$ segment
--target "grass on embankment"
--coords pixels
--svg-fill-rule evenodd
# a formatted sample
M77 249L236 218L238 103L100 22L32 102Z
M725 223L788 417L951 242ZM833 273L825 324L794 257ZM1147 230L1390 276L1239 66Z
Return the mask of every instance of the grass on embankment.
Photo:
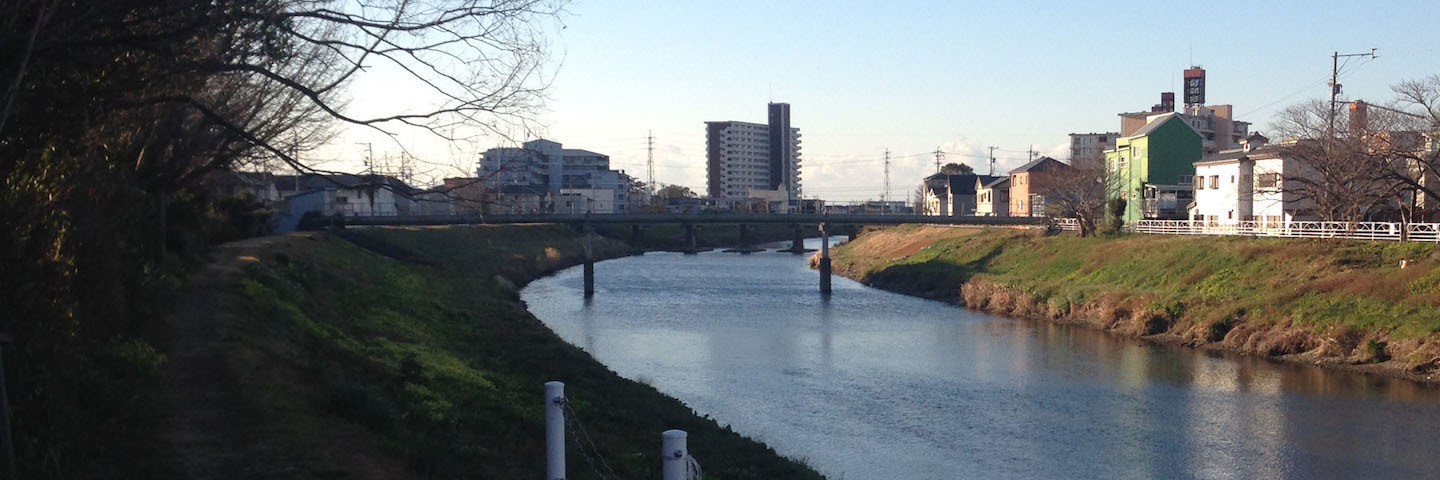
M994 313L1080 323L1135 336L1158 335L1186 343L1270 355L1297 355L1298 359L1351 364L1385 362L1384 371L1422 373L1435 369L1440 350L1440 251L1434 244L1225 237L1131 235L1115 238L1083 238L1070 234L1046 236L1031 231L959 229L907 226L867 232L833 251L837 271L871 285L954 302ZM1400 259L1412 260L1406 269L1399 268Z
M581 260L579 234L566 227L549 225L351 230L369 250L330 235L289 239L249 264L237 287L244 310L229 319L232 355L255 405L278 416L277 422L314 426L338 422L355 428L384 455L406 466L414 476L442 478L541 478L544 474L542 383L549 380L565 381L572 406L605 461L623 478L660 478L660 432L672 428L688 430L691 449L704 465L706 478L819 478L813 471L721 426L648 386L621 378L578 348L567 344L526 311L516 295L516 285ZM569 444L569 479L593 478L589 464ZM629 246L599 237L595 245L599 258L622 256ZM296 450L307 450L327 440L313 432L292 432ZM344 463L344 456L314 462Z

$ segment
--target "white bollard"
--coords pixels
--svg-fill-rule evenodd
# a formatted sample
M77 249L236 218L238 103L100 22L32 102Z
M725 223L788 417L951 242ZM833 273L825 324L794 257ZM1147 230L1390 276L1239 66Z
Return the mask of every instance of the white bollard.
M663 480L686 480L687 472L687 466L686 457L688 456L687 443L688 434L682 430L668 430L662 433L662 464Z
M564 400L564 382L550 381L545 384L546 451L548 480L564 480L566 476L565 453L565 414L560 402Z

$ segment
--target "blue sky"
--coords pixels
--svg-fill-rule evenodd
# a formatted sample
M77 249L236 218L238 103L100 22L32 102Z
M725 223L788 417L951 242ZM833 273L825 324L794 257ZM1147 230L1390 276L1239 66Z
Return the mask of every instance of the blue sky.
M608 153L617 167L644 178L645 132L654 130L658 180L703 190L705 120L764 121L766 101L788 102L803 137L802 166L807 196L839 200L879 198L882 181L881 152L892 151L892 198L908 198L919 177L932 172L935 148L976 156L997 145L1001 171L1023 162L1030 144L1046 154L1063 155L1068 133L1118 130L1117 112L1149 109L1163 91L1178 90L1180 71L1193 62L1208 70L1207 103L1233 104L1239 117L1264 132L1274 111L1292 102L1325 96L1332 52L1351 53L1378 48L1380 59L1352 59L1342 79L1348 97L1384 100L1395 81L1440 73L1440 35L1433 34L1440 1L1321 2L934 2L688 1L584 1L571 5L553 44L559 63L540 133L565 145ZM951 156L983 170L983 159Z

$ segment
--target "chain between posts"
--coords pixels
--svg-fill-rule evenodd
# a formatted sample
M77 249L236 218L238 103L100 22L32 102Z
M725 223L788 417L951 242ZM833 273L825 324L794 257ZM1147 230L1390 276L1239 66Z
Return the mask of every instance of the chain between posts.
M701 480L702 477L701 467L697 459L687 453L685 457L686 465L686 476L687 480Z
M600 454L597 448L584 429L567 399L560 398L555 400L564 410L567 429L578 452L597 477L603 480L620 479Z

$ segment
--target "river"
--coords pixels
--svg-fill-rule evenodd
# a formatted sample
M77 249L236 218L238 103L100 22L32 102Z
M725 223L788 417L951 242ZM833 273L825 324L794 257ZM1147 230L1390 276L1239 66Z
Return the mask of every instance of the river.
M622 376L650 384L741 433L771 445L782 454L803 460L832 479L1076 478L1440 478L1440 392L1410 382L1148 343L1080 328L995 317L936 302L873 289L837 276L828 301L817 293L817 273L807 267L807 256L773 252L749 254L709 252L696 255L653 253L597 263L595 298L584 301L579 267L530 283L521 294L531 311L568 342L581 347ZM703 465L704 444L690 448Z

